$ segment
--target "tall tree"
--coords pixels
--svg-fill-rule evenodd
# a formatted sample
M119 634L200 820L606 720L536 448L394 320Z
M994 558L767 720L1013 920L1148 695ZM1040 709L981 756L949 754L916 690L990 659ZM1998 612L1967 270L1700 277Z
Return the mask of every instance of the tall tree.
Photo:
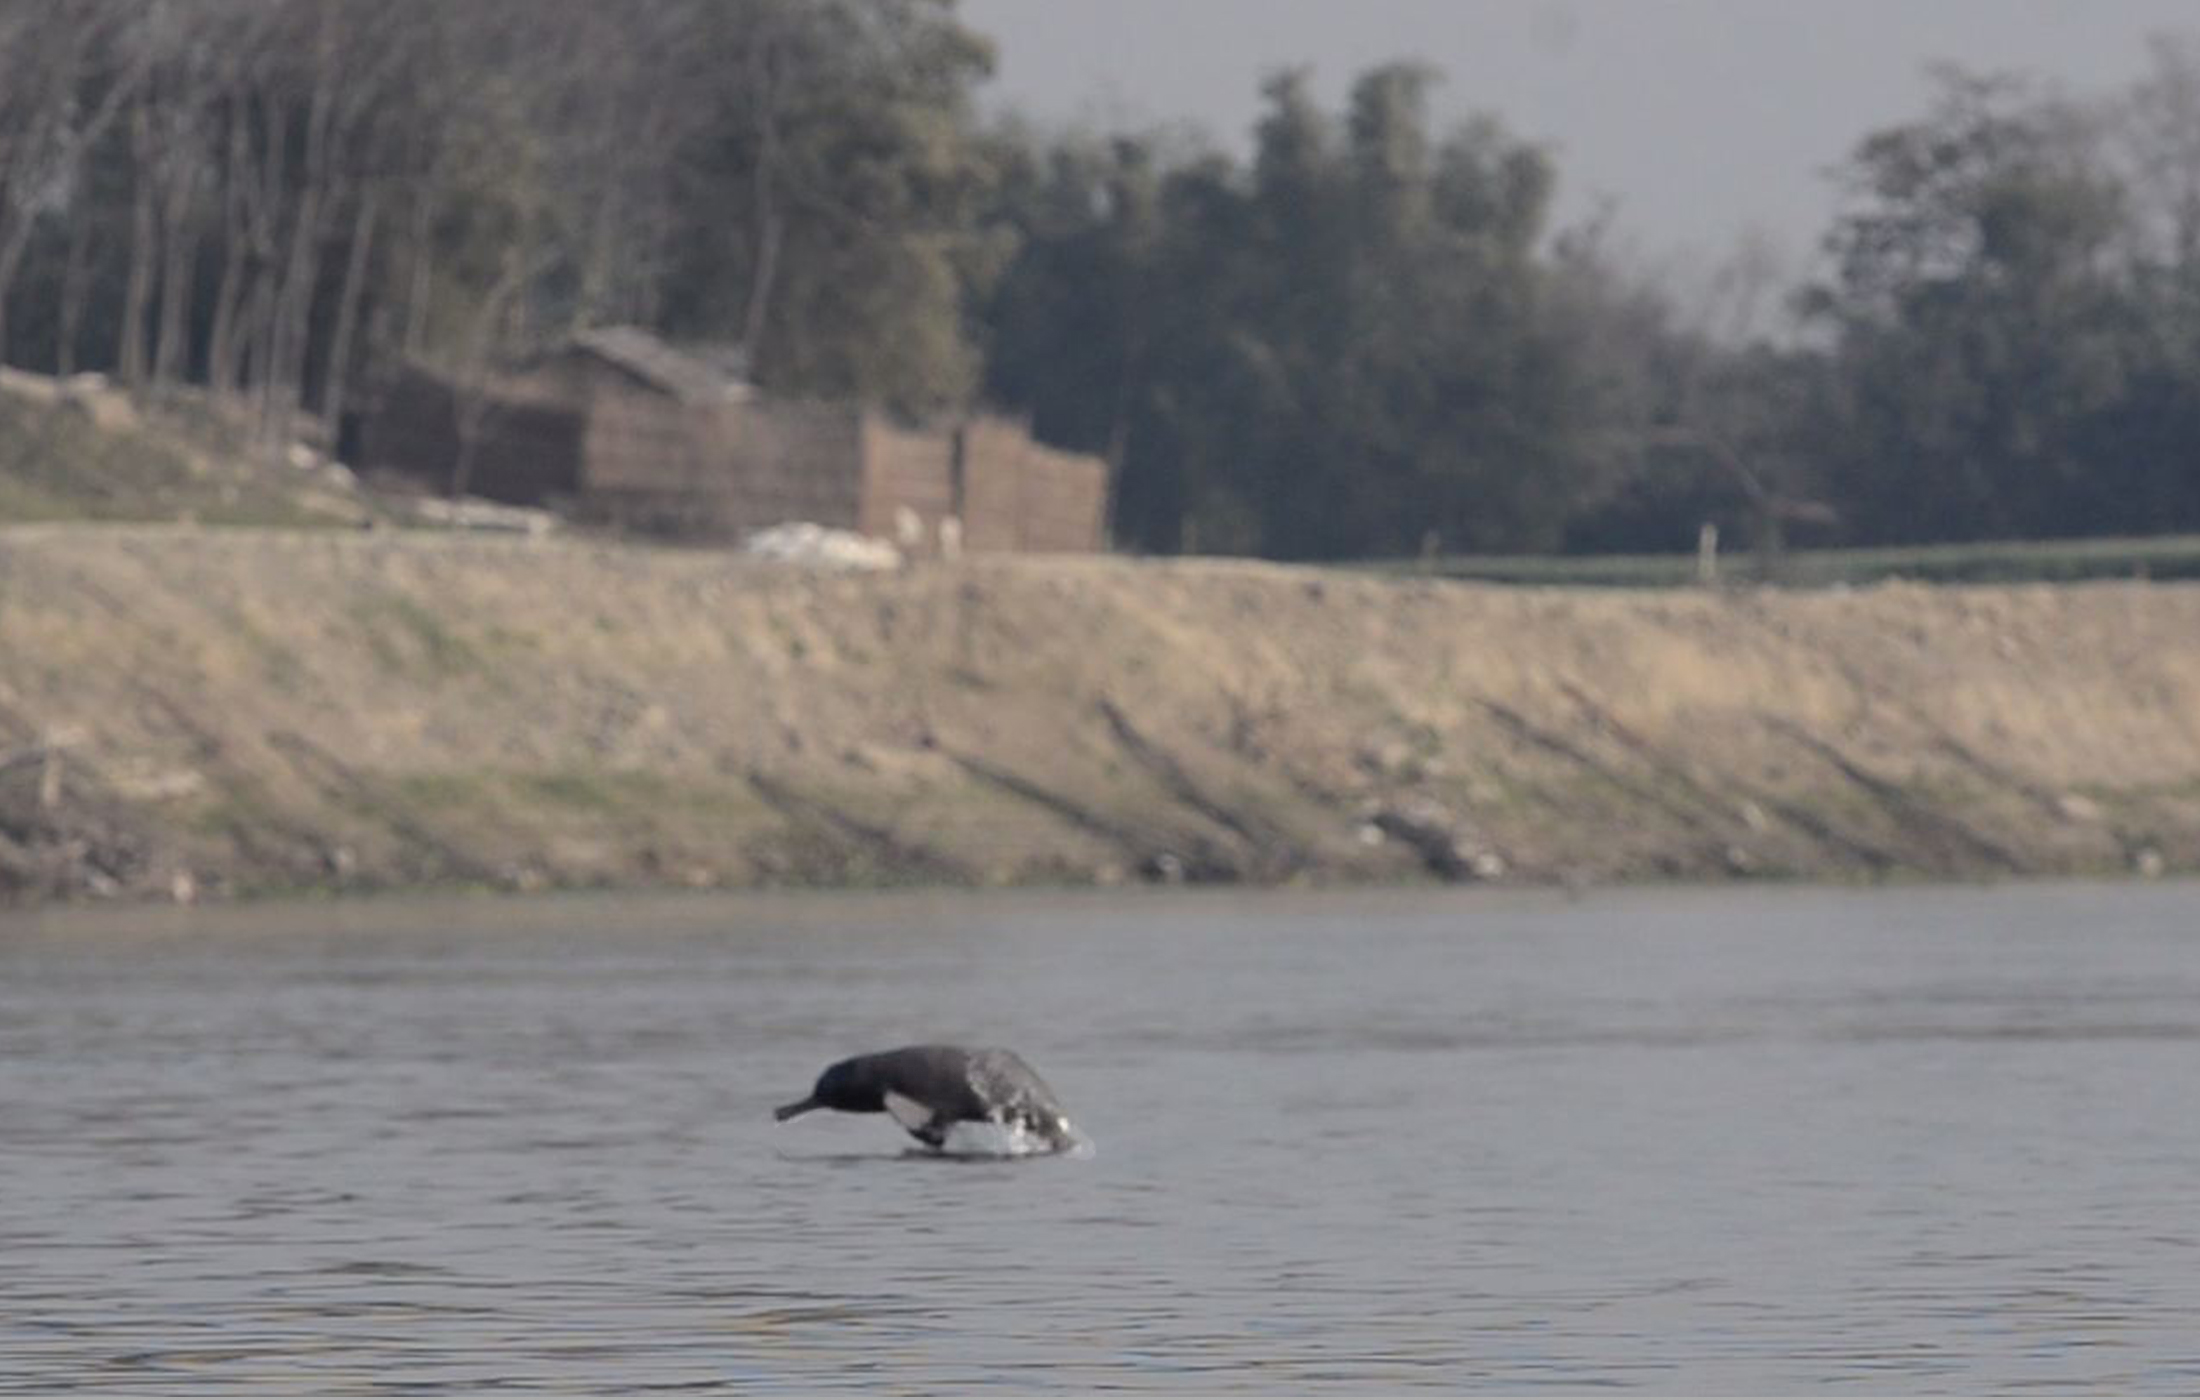
M1249 167L1194 152L1157 171L1154 142L1063 143L1003 185L1022 244L991 305L993 394L1032 413L1038 431L1068 445L1109 453L1118 467L1117 536L1135 547L1327 557L1413 551L1432 533L1450 547L1553 543L1589 461L1570 425L1585 392L1549 298L1538 248L1552 183L1548 161L1486 119L1432 140L1427 109L1432 73L1405 63L1363 74L1341 119L1321 109L1302 70L1271 78Z
M991 46L956 20L946 0L746 0L708 10L702 40L715 71L731 77L686 160L681 255L668 305L674 329L714 338L745 338L754 373L765 385L794 394L848 396L918 415L967 401L979 370L965 307L988 266L974 223L990 174L971 110L971 88L992 66Z
M148 49L136 33L134 7L123 0L56 0L47 4L0 7L0 360L8 355L7 308L40 218L64 208L81 178L82 161L131 102L147 67Z
M2085 113L2009 80L1942 70L1936 106L1924 120L1876 132L1860 145L1849 165L1854 205L1829 240L1837 275L1813 295L1814 309L1835 331L1847 409L1832 474L1843 482L1864 533L1879 540L1950 539L2029 533L2065 514L2088 493L2088 464L2073 430L2120 394L2125 371L2124 309L2109 257L2124 214L2124 192L2101 159L2099 126Z

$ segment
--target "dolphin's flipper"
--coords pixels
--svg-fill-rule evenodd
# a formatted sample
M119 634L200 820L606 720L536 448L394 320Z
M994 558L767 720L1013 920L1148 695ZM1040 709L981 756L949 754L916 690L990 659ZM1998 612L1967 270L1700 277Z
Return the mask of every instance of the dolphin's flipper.
M910 1134L933 1149L942 1148L950 1120L929 1105L889 1089L883 1097L888 1113Z

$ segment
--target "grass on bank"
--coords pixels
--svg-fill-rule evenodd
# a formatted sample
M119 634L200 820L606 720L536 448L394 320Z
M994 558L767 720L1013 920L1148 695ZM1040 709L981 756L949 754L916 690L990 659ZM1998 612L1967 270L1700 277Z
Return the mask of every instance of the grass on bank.
M152 522L186 519L211 524L299 527L354 526L367 511L355 493L302 469L268 461L245 448L239 434L189 402L166 406L148 418L111 390L80 399L37 400L17 392L0 392L0 523L71 521ZM102 423L95 401L113 416Z

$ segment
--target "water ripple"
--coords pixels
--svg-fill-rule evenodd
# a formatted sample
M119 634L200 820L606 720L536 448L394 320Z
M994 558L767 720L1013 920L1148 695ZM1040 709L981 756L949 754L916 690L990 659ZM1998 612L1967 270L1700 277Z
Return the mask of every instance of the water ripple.
M812 901L784 920L759 903L463 905L348 912L352 936L315 936L320 911L251 913L252 936L154 940L78 930L65 940L0 933L0 1391L133 1393L764 1390L1270 1392L1803 1390L2192 1392L2200 1387L2191 1085L2200 1067L2200 956L2186 891L2067 888L1955 891L1651 893L1550 902L1444 894L1329 897ZM1027 1052L1107 1149L1090 1161L970 1162L913 1152L887 1122L835 1116L780 1129L768 1113L833 1055L923 1034L1004 1040Z

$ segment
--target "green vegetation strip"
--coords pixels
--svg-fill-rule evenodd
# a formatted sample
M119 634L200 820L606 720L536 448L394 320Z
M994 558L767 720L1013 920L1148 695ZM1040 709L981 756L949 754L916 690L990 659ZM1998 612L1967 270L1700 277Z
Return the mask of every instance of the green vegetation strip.
M1721 556L1717 571L1721 581L1812 587L1867 584L1897 579L1950 584L2065 582L2101 579L2200 579L2200 534L2152 538L1990 543L1914 547L1791 551L1768 564L1751 553ZM1684 587L1697 582L1697 558L1692 554L1660 555L1542 556L1460 555L1408 561L1371 561L1363 567L1386 574L1431 576L1522 585L1606 587Z

